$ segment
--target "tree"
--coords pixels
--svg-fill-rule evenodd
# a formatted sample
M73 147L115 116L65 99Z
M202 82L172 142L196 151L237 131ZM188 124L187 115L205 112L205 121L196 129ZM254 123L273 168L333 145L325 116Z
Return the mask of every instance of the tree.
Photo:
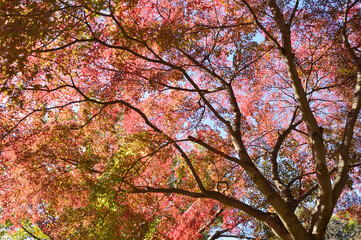
M246 229L250 237L325 240L326 228L333 214L341 211L359 220L360 182L359 178L361 126L358 117L361 105L361 5L359 1L307 0L303 1L263 0L258 1L236 0L215 1L153 0L35 0L0 1L1 17L0 38L1 90L0 127L1 139L1 218L15 224L30 220L52 239L196 239L220 226L236 236Z

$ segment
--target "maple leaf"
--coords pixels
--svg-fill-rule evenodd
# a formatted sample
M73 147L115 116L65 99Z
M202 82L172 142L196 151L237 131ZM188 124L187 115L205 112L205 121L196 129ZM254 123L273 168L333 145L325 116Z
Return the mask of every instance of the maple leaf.
M0 2L0 96L0 202L2 222L6 228L22 229L17 234L47 237L54 239L191 239L230 237L281 239L324 240L330 219L347 217L360 222L359 208L361 183L359 179L361 127L358 117L361 106L361 4L358 0L333 2L315 1L210 1L206 0L188 1L181 0L93 1L84 0L64 1L33 1L18 0Z

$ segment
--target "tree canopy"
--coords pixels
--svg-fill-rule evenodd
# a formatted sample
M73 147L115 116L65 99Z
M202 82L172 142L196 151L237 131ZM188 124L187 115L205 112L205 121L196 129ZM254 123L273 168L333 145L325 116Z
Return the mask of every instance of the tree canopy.
M232 236L290 240L325 240L327 226L333 214L361 223L360 170L361 125L359 117L361 103L361 3L357 0L195 0L191 1L179 0L0 0L0 110L0 206L2 223L22 228L26 233L54 239L196 239Z

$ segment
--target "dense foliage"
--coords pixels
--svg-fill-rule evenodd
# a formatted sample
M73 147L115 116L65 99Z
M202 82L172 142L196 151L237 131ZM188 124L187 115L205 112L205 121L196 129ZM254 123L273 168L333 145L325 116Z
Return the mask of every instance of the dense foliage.
M330 218L335 215L360 223L360 169L361 125L358 117L361 105L361 1L327 0L215 0L33 0L0 0L0 107L0 202L2 223L39 238L64 239L199 239L209 236L213 239L223 236L241 236L272 239L324 240Z

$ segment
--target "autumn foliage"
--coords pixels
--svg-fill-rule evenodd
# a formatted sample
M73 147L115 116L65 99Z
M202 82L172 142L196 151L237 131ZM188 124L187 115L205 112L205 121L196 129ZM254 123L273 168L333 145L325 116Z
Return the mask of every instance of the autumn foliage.
M215 239L220 236L239 236L272 239L324 240L328 222L334 214L360 222L360 169L361 125L358 117L361 105L361 1L227 0L223 1L193 0L37 0L0 0L0 114L0 205L2 222L19 229L25 221L30 221L51 239Z

